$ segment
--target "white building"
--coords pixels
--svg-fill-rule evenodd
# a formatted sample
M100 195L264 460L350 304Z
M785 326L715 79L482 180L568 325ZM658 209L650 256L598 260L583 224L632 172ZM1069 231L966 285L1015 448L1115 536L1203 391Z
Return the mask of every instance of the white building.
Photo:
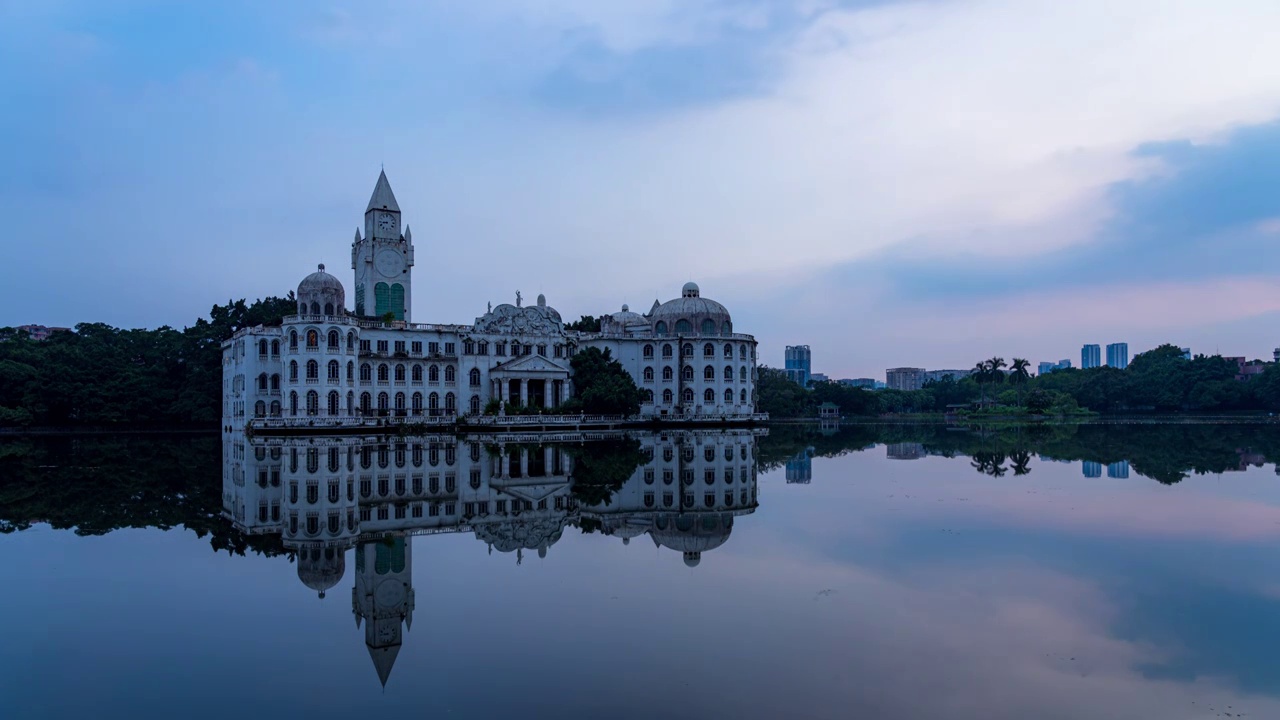
M696 283L686 283L679 298L654 304L647 315L624 310L602 317L600 333L567 331L559 313L539 294L535 305L524 305L518 292L515 304L500 304L468 324L412 323L411 313L414 242L407 226L401 235L401 211L384 173L380 175L365 212L364 235L357 229L351 250L355 292L354 314L347 309L344 285L322 265L297 286L298 313L285 318L282 326L243 328L223 345L223 425L240 426L255 418L297 418L332 421L369 417L452 417L481 414L491 405L555 408L574 395L570 358L581 348L596 347L610 352L646 392L642 417L747 419L755 413L756 342L753 336L734 332L729 310L702 295Z

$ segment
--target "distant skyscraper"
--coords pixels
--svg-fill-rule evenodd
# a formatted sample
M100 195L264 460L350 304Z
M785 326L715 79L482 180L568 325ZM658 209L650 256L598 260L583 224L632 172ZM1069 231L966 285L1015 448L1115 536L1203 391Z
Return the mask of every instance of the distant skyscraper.
M788 484L807 484L811 482L812 478L812 459L808 449L801 452L786 462L785 467L785 479Z
M785 346L785 360L784 369L788 377L803 387L807 387L811 379L811 352L808 344L798 346Z
M1082 346L1081 367L1085 369L1095 368L1101 366L1101 349L1099 344L1086 344Z
M1100 462L1092 461L1082 461L1082 470L1084 477L1093 478L1098 478L1102 476L1102 465Z
M1126 369L1129 361L1128 347L1127 343L1121 342L1117 343L1108 344L1106 348L1106 362L1107 366L1119 369Z
M1191 360L1192 358L1191 348L1187 347L1180 347L1183 359Z
M1108 464L1107 469L1107 474L1109 478L1125 479L1129 477L1129 465L1128 461L1121 461Z
M1060 370L1068 369L1072 367L1070 359L1063 359L1055 363L1041 361L1038 365L1038 374L1042 375L1054 372Z
M850 387L873 389L876 387L877 381L871 378L860 378L846 379L848 378L838 380L839 384Z
M931 381L940 382L949 375L954 381L959 381L969 376L973 370L947 369L939 370L928 370L924 373L923 382L927 382Z
M886 388L896 390L920 390L923 384L925 372L924 368L901 367L886 369Z
M817 383L828 382L829 378L826 374L822 373L810 373L810 381L813 383Z

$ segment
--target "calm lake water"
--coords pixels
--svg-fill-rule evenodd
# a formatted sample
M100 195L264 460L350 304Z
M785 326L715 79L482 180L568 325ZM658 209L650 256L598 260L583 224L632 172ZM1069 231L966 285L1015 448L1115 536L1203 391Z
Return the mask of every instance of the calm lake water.
M6 718L257 717L896 718L1280 718L1280 476L1280 434L1275 425L1140 425L1034 428L981 432L940 427L867 426L584 438L579 436L492 438L248 439L242 436L9 439L0 445L0 715Z

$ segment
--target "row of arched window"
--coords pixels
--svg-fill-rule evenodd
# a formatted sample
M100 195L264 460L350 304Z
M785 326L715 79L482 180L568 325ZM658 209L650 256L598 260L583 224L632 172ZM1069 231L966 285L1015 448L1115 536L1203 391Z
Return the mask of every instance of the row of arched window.
M700 323L700 335L714 335L718 334L731 335L733 331L731 321L727 320L720 326L714 320L707 318ZM693 325L688 319L679 319L674 326L674 333L681 335L693 333ZM660 320L655 324L654 329L655 334L661 336L668 335L669 327L666 322Z
M727 382L733 382L736 375L732 366L727 365L723 367L722 379ZM706 365L702 374L704 380L711 381L716 380L716 369L711 365ZM682 369L682 380L691 381L695 379L695 371L691 365L685 365ZM655 378L655 369L651 367L645 367L642 372L642 378L644 382L653 382ZM674 380L674 369L670 366L664 366L662 370L662 381L670 381ZM748 372L746 366L741 366L737 374L741 382L746 382L748 378Z
M425 396L420 391L407 395L401 391L392 395L386 392L379 393L376 397L367 392L361 394L357 406L355 393L347 392L344 412L341 394L331 390L325 397L325 409L328 416L350 415L381 416L395 415L400 416L412 415L449 416L458 414L457 399L454 393L431 393ZM300 396L297 391L291 392L289 398L289 411L291 415L320 415L321 397L319 391L311 390ZM472 395L468 404L469 414L480 414L482 406L479 395ZM259 400L258 417L265 417L265 405ZM273 415L279 415L279 402L273 404ZM303 404L303 413L298 412L300 400Z
M716 403L716 391L709 388L702 392L702 402L707 405L712 405ZM696 394L692 388L686 388L681 392L682 403L689 404L695 402ZM662 404L669 405L674 403L675 394L670 388L662 391ZM723 396L723 405L733 405L735 394L733 389L724 389ZM742 389L738 394L739 404L746 405L748 396L746 389Z
M264 357L268 355L268 347L270 350L270 356L278 356L280 352L280 345L279 340L271 340L268 344L268 340L264 339L260 339L258 342L258 352L260 356Z
M703 345L703 357L707 358L716 357L716 345L708 342ZM685 342L681 347L681 357L694 357L694 344ZM661 348L662 358L672 358L674 351L674 346L669 343L664 343ZM722 356L726 359L732 359L734 355L734 345L726 342L723 346ZM650 359L654 357L656 349L653 344L646 344L643 348L643 358ZM748 346L741 343L738 347L739 360L748 360Z
M326 302L323 306L317 302L310 303L300 302L298 306L298 313L301 315L318 315L333 316L335 313L335 305L331 302Z
M301 336L296 329L291 329L289 335L289 349L296 351L299 347L300 338L304 343L307 349L313 351L318 350L321 344L322 336L320 330L313 328L308 328ZM343 335L336 329L331 329L323 336L326 348L330 351L339 351L343 344ZM356 347L356 334L352 329L346 332L345 341L346 350L354 352ZM260 341L260 355L262 346L264 341Z
M395 383L405 383L407 377L415 384L423 382L424 370L422 365L407 366L401 362L393 366L381 362L376 367L377 383L384 384L390 382L393 375ZM456 381L456 368L451 365L445 365L442 372L440 366L434 364L426 366L425 375L428 383L440 383L442 374L444 383L453 385ZM371 363L362 363L360 367L360 383L372 383L375 372L374 367ZM481 375L478 369L472 368L469 374L469 383L471 387L481 387Z

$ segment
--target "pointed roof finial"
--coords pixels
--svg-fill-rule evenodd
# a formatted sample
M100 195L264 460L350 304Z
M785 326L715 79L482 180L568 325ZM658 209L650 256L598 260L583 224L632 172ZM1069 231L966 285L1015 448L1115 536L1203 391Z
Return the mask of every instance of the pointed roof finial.
M404 235L405 242L411 242L411 230L410 228L406 223Z
M365 212L372 211L378 209L383 209L400 213L400 209L388 181L384 171L381 171L372 195Z
M361 236L360 229L357 227L355 231L355 234L353 243L359 243L361 240Z

